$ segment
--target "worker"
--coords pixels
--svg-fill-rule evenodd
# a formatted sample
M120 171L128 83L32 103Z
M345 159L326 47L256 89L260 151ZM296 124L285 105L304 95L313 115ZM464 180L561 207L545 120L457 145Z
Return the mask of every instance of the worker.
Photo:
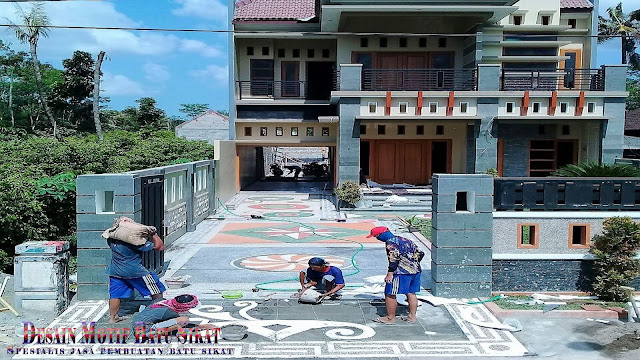
M294 179L296 179L298 178L300 173L302 170L300 166L294 165L287 165L283 167L288 170L288 173L285 175L288 175L292 173L294 173Z
M342 272L339 268L332 266L321 257L313 257L308 262L309 267L305 271L301 271L299 275L300 284L302 288L299 294L301 295L308 289L312 287L320 291L324 291L319 300L326 298L330 300L339 300L343 297L338 293L345 285L345 284Z

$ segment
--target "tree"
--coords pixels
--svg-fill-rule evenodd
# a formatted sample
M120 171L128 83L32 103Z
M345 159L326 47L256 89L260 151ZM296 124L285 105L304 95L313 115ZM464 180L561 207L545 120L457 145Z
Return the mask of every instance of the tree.
M225 110L216 110L216 112L218 112L220 114L228 117L229 115L229 111Z
M95 66L94 73L94 83L93 96L94 94L93 106L94 124L100 141L104 140L103 139L102 129L100 121L100 110L99 106L100 102L100 84L101 66L105 55L105 51L100 51L98 55L97 62Z
M139 105L136 118L137 122L142 126L150 126L159 129L163 127L165 122L166 116L165 111L156 107L157 101L150 97L144 97L137 100L136 101Z
M8 86L6 87L7 103L7 109L10 115L11 127L16 127L16 122L14 100L14 85L19 79L20 68L25 66L25 61L27 54L23 52L16 52L11 49L0 40L0 51L4 52L0 56L0 78L8 80ZM2 85L2 95L5 95L5 87Z
M598 29L599 33L598 42L603 43L619 36L621 40L621 59L623 64L630 64L635 69L640 68L640 55L636 53L636 49L640 35L640 26L637 21L640 20L640 10L636 10L628 14L623 13L622 2L615 7L611 7L607 9L608 18L599 16L599 22Z
M34 71L39 99L40 104L45 115L47 117L53 128L54 137L60 141L62 140L58 130L57 123L47 103L47 98L43 86L42 75L40 71L40 63L37 56L37 47L40 36L48 37L50 22L42 3L37 3L32 5L29 13L25 13L20 6L16 3L16 12L21 21L25 25L17 25L9 21L11 29L15 32L16 37L20 42L29 44L31 59Z
M640 108L640 73L637 71L628 71L626 82L626 88L630 95L627 97L626 108L628 110L632 110Z
M52 107L59 115L61 126L66 126L83 131L90 131L94 129L91 113L92 109L92 95L94 84L93 78L94 68L94 61L90 53L82 51L75 51L70 59L63 60L64 73L63 74L63 81L57 84L54 89L54 95L52 98Z
M189 119L193 118L209 110L209 104L206 104L194 103L192 104L180 104L181 107L178 111L182 113L186 114Z

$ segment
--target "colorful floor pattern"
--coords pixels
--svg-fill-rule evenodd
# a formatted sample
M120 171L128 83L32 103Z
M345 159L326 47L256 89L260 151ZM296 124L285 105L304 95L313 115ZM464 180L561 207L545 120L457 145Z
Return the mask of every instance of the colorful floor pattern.
M279 223L260 222L256 223L230 223L225 226L215 235L209 241L210 244L255 243L345 243L351 242L364 243L379 243L375 238L366 238L374 224L370 222L354 223L315 223L303 225L299 225L290 223Z
M351 266L350 259L329 255L315 254L317 255L307 254L272 254L270 255L252 256L240 258L233 261L231 265L237 268L244 269L262 271L288 272L295 271L302 271L308 268L308 263L309 259L318 256L323 258L333 266L343 269L347 268Z

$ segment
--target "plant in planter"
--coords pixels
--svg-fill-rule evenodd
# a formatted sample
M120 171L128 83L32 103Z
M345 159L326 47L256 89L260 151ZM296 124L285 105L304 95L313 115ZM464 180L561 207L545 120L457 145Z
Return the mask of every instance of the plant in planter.
M340 186L334 189L335 194L336 194L338 199L341 203L341 208L343 204L349 207L355 207L355 204L362 199L359 185L354 181L350 180L346 180L340 184Z
M640 224L627 217L612 217L604 220L604 226L602 234L595 236L590 251L595 257L594 265L596 274L592 294L605 300L616 301L627 301L628 295L620 287L629 285L640 273L640 261L633 258L640 247Z
M483 173L486 174L491 175L495 178L501 177L500 176L498 170L495 168L489 168Z

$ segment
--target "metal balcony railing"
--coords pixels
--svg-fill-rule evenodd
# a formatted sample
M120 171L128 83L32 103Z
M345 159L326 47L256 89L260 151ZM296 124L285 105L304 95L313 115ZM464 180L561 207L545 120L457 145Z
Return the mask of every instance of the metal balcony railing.
M510 91L543 90L567 90L604 91L604 73L602 69L558 69L544 70L512 69L514 70L503 69L501 79L501 90Z
M306 89L304 81L283 81L261 80L255 80L253 81L236 81L237 87L236 93L238 94L240 100L244 98L259 98L282 99L302 99L306 98Z
M368 91L451 91L457 90L464 91L473 91L477 89L476 69L365 69L362 76L363 90Z

